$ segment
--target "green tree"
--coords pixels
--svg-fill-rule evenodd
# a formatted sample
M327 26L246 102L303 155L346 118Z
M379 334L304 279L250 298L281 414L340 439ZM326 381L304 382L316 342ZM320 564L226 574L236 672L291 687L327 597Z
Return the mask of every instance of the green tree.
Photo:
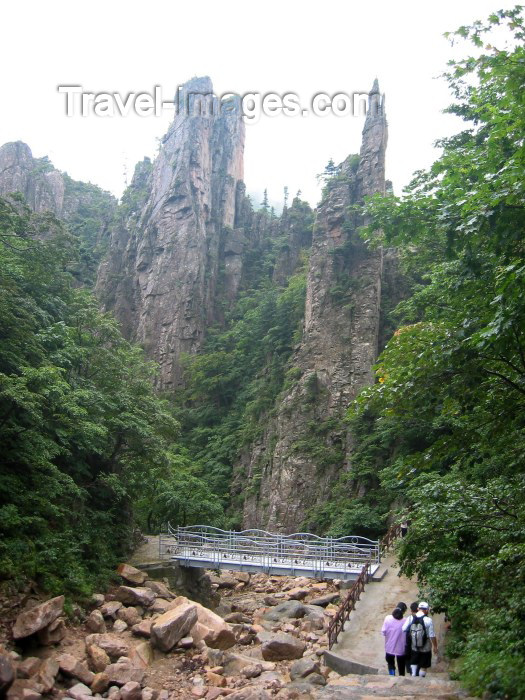
M330 158L322 173L317 175L317 181L326 184L326 182L336 175L339 171L339 167L335 165L333 158Z
M402 571L416 575L437 610L445 610L452 619L453 639L448 651L461 656L460 673L471 691L491 697L525 697L525 677L519 660L525 655L522 602L525 585L525 409L525 288L524 239L525 210L523 85L525 81L524 29L521 8L493 13L486 22L460 28L452 38L471 40L477 54L451 64L446 76L456 102L447 110L466 120L465 130L440 142L444 153L428 172L417 173L404 198L373 198L366 208L372 224L363 232L370 242L398 246L404 267L415 280L413 295L395 310L400 326L381 356L377 368L378 383L363 391L352 411L353 421L369 424L365 440L358 443L358 454L376 455L375 472L380 478L383 490L392 492L391 501L411 508L412 525L399 550ZM489 43L491 29L505 26L510 36L510 47L499 49Z
M245 252L243 278L239 299L221 326L210 330L202 353L185 358L186 389L176 397L177 414L182 424L181 441L195 467L195 474L208 483L211 491L219 496L234 524L238 523L240 500L232 496L232 470L241 453L264 429L266 419L275 408L276 399L288 380L289 361L302 330L306 289L305 254L299 262L295 274L281 282L274 281L274 271L289 243L292 233L296 240L304 236L304 249L310 246L313 214L307 203L295 198L285 217L271 222L262 212L255 215L253 226L262 228L252 247Z
M17 200L0 200L0 448L0 577L17 581L29 578L37 581L45 590L83 595L108 578L117 560L133 545L134 503L143 496L149 482L162 479L172 491L181 481L172 455L180 429L167 403L156 396L153 390L154 367L145 361L141 350L123 339L113 318L98 311L97 303L88 291L78 288L70 271L78 259L78 238L69 234L51 214L33 215ZM150 494L150 509L158 508L155 492ZM193 488L205 489L193 479Z

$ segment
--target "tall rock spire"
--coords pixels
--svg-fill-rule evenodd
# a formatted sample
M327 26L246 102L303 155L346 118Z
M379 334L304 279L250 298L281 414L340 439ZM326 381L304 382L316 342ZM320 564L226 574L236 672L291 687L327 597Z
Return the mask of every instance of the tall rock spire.
M369 94L369 103L364 126L362 144L360 154L360 166L359 170L360 188L359 196L362 197L380 192L384 194L385 190L385 155L388 137L388 132L385 108L385 97L380 94L378 81L376 78Z
M301 528L312 507L326 501L337 478L343 470L351 471L351 444L344 418L349 404L363 386L374 383L372 367L377 357L382 273L382 250L369 250L358 234L358 227L364 222L349 206L361 201L364 196L385 191L385 152L387 140L387 127L383 101L376 81L370 93L369 108L363 131L361 154L350 156L339 166L339 173L327 182L315 223L308 275L304 328L302 341L292 360L293 367L300 370L300 379L281 399L262 439L244 455L238 473L248 475L243 485L238 478L238 490L253 494L244 499L244 527L257 526L276 531L291 532Z
M182 110L175 118L162 142L162 147L152 166L142 163L129 190L123 197L124 213L113 234L107 257L100 269L97 289L106 308L112 310L120 321L127 336L143 345L148 355L160 364L160 388L167 389L177 386L181 380L180 354L196 352L202 344L206 329L215 320L216 296L221 265L223 269L223 286L235 293L239 267L234 259L242 252L242 237L234 232L236 196L243 177L244 125L240 110L220 115L186 113ZM211 79L205 77L192 79L182 87L179 97L213 95Z

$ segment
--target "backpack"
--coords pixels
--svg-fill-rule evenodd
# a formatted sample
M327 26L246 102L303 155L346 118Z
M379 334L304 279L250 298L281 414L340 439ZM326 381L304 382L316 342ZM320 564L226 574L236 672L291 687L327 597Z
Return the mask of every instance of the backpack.
M420 617L416 617L414 616L409 628L409 635L411 648L415 651L422 650L426 645L428 637L426 627L424 623L424 616Z

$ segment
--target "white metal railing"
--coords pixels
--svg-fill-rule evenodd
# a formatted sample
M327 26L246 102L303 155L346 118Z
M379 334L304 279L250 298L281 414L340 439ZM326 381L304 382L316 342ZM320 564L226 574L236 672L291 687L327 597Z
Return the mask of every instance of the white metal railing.
M169 523L165 532L159 538L160 556L190 561L195 560L206 560L212 568L220 568L228 563L236 562L247 566L258 565L267 570L280 566L285 566L293 570L304 567L321 576L331 570L360 570L365 562L380 563L380 542L357 536L352 536L339 538L321 537L308 533L295 533L288 535L270 533L262 530L227 531L203 525L173 528Z

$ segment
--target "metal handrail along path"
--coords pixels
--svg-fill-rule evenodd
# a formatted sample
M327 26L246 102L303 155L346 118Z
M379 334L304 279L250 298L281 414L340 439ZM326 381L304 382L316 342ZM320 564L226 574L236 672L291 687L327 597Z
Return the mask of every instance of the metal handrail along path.
M384 536L380 541L380 550L382 554L385 554L389 549L395 540L401 536L401 525L399 524L392 525Z
M333 645L337 642L338 637L350 615L365 588L365 585L368 581L371 571L370 562L366 562L363 567L358 578L354 583L347 596L340 606L335 616L333 617L328 629L328 641L329 649L332 649Z

